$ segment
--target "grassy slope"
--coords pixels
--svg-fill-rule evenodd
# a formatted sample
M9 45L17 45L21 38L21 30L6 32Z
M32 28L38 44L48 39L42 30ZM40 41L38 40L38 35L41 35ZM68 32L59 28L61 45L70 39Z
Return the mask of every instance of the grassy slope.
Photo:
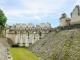
M34 55L36 54L34 54L25 48L12 48L11 47L10 52L13 58L13 60L38 60L40 59L36 56Z
M74 31L62 31L55 34L54 32L49 33L45 38L37 42L35 42L37 43L33 45L30 49L34 52L37 53L35 54L45 60L80 60L80 31L76 30L72 30Z

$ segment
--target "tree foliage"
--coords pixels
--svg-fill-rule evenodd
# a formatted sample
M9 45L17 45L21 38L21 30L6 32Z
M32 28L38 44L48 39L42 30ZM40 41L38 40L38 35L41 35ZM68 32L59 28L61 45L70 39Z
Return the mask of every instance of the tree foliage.
M7 18L1 9L0 10L0 29L3 29L5 26L7 19Z

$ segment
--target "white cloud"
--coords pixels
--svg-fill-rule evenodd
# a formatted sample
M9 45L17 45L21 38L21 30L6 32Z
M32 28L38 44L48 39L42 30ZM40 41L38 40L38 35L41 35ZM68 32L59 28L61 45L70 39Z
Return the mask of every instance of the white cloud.
M76 5L80 5L80 0L78 0L74 3L76 3Z
M64 12L64 8L66 7L64 7L67 2L67 1L70 2L68 1L72 1L74 0L0 0L0 8L2 8L9 19L8 22L11 22L9 21L14 22L16 22L16 20L22 21L23 23L23 20L29 20L27 21L31 20L32 23L32 20L37 20L38 21L45 20L45 18L47 22L49 20L50 21L52 17L52 21L53 20L56 20L54 19L53 18L53 17L56 18L55 16L57 16L55 15L59 13L62 8ZM49 17L51 18L47 20L47 17ZM54 16L52 15L50 14L54 14ZM68 4L66 5L69 6ZM11 21L12 19L13 21ZM16 2L13 2L14 1ZM7 3L8 2L10 3Z
M37 20L42 18L43 17L41 16L46 17L43 15L51 13L55 13L60 7L61 9L61 6L65 4L68 0L59 0L61 1L57 0L18 0L19 2L22 6L21 8L23 9L18 9L18 6L17 8L13 8L11 9L5 10L7 16L12 16L16 18L21 18L26 17L30 18L37 19ZM42 12L42 16L37 14L41 14ZM26 14L27 16L25 16ZM19 8L20 8L20 7L19 6ZM30 16L28 16L28 15L29 15Z
M57 0L32 0L34 1L30 0L28 3L26 0L20 0L20 1L24 8L25 8L31 11L32 12L39 13L40 12L45 13L49 13L54 12L64 4L65 4L66 1L69 1L67 0L59 0L61 1Z
M8 13L6 10L6 15L8 16L12 16L17 18L18 16L18 18L22 16L24 15L22 14L26 13L21 11L23 10L19 10L15 9L13 10L8 10Z
M41 20L41 17L39 16L32 16L33 19Z

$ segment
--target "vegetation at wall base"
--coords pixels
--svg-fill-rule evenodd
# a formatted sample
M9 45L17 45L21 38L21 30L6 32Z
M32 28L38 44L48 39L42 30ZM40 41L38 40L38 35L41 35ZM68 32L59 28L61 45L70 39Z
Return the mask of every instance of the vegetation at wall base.
M13 60L39 60L39 59L35 54L31 52L26 48L10 48L10 52L13 58Z

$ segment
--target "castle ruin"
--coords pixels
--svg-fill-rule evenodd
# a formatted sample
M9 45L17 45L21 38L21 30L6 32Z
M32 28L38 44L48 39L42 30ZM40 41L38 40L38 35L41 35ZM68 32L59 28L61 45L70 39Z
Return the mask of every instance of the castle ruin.
M61 17L60 18L60 25L61 27L68 26L75 24L80 24L80 8L78 4L73 10L71 13L71 18L68 18L66 14L67 13L63 13Z

